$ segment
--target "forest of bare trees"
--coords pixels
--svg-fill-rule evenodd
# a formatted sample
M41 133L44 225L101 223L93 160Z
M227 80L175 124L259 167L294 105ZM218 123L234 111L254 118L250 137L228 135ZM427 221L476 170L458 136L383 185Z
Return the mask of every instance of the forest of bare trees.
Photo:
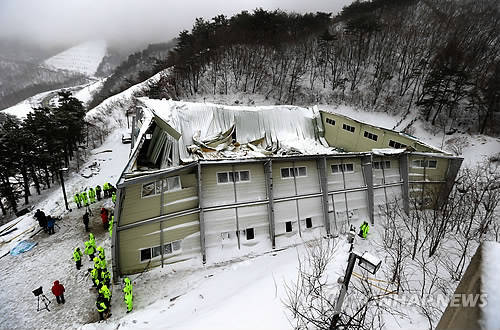
M346 302L343 307L336 329L383 329L389 319L409 319L412 308L427 319L429 329L434 328L464 272L479 245L485 241L500 241L500 223L498 216L500 201L500 180L497 163L483 162L474 167L465 168L460 171L454 188L443 204L430 209L422 209L418 199L411 199L410 213L406 213L400 201L395 200L381 210L382 214L375 225L382 228L377 234L371 234L363 243L359 237L354 244L354 250L369 246L383 261L381 269L375 277L363 271L352 279ZM305 255L300 258L296 281L284 283L287 295L284 304L291 316L290 321L294 329L331 329L334 308L338 295L338 284L332 268L344 269L346 261L345 236L341 235L337 240L320 240L309 243ZM428 296L437 298L429 301ZM411 298L412 304L405 304Z
M329 13L298 14L258 9L251 13L244 11L230 18L220 15L210 20L197 19L191 31L183 31L179 34L177 46L168 59L168 66L173 66L173 71L151 87L150 96L180 98L200 94L228 94L239 92L262 94L276 103L304 104L319 103L341 103L406 115L415 108L423 118L434 125L447 125L452 128L494 134L498 131L500 96L500 14L498 4L495 0L463 1L374 0L366 2L354 2L334 18Z

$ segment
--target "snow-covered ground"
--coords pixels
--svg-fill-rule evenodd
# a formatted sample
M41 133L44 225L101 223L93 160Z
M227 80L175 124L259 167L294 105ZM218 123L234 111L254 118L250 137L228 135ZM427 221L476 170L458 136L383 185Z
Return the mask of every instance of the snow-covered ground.
M88 84L82 86L77 89L76 87L75 89L75 93L74 91L73 96L79 100L85 105L90 101L94 93L100 89L103 85L106 79L107 78L102 78Z
M57 222L56 233L51 235L41 232L30 238L38 243L33 249L18 256L7 255L0 259L0 281L2 285L0 311L0 329L62 329L74 327L97 320L97 316L94 312L95 292L89 289L91 283L85 271L91 264L84 258L84 268L78 272L71 258L73 249L78 246L83 250L83 243L87 238L82 221L83 209L76 209L74 203L70 202L71 212L65 211L61 189L56 189L35 206L47 214L62 216L63 220ZM112 183L116 182L129 156L130 144L121 144L121 135L124 129L117 129L102 146L92 151L92 155L86 164L81 168L81 172L87 172L90 165L97 164L97 170L93 171L94 175L89 178L84 178L78 173L73 173L67 178L66 185L69 200L72 201L73 193L107 181ZM109 233L102 228L98 210L103 205L111 208L110 200L92 205L91 230L96 236L96 242L100 245L104 245L109 259ZM31 291L43 285L44 292L52 302L50 306L51 312L44 311L36 312L37 302ZM59 280L66 288L65 296L67 301L64 306L57 306L50 291L51 286L54 280ZM23 217L38 230L38 225L32 217L33 212ZM15 241L28 238L37 231L33 231L19 237Z
M96 72L105 55L106 55L107 47L106 41L102 40L94 40L77 45L51 57L44 62L45 65L52 68L73 71L79 72L88 76L93 76Z

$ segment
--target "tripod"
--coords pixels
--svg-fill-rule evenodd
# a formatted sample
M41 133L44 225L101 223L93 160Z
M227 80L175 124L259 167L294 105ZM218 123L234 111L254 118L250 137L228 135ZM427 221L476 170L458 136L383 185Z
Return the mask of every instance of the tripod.
M38 302L37 311L40 311L40 299L42 302L45 306L45 307L41 309L47 309L47 311L50 311L49 307L48 307L51 302L50 301L43 293L43 291L42 287L39 287L39 288L32 291L34 295L38 298Z
M50 311L49 307L48 307L51 302L50 301L44 294L42 294L38 296L38 304L37 311L40 311L40 300L44 303L45 307L41 309L47 309L47 311Z

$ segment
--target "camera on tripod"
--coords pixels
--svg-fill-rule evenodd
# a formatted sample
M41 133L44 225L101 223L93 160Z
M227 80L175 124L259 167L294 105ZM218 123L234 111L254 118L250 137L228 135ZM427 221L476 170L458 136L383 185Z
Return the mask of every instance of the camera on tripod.
M40 299L42 302L45 306L45 307L41 309L47 309L47 311L50 311L49 306L51 302L50 301L43 293L43 290L41 285L40 287L32 291L34 295L38 298L38 302L37 311L40 311Z

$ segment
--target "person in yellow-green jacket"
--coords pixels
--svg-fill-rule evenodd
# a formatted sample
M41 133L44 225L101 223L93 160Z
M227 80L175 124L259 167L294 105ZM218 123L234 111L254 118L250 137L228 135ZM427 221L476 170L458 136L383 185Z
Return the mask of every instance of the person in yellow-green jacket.
M90 269L90 268L88 269L92 278L93 286L96 287L98 286L100 282L99 279L99 269L95 268Z
M100 320L103 320L109 316L109 305L107 301L102 296L98 296L96 303L96 306L99 314Z
M99 290L99 295L100 295L109 302L111 299L111 292L107 286L106 284L103 284Z
M83 255L79 247L76 247L73 253L73 260L75 261L77 270L81 270L80 269L82 265L81 260L82 255Z
M125 285L123 289L124 295L124 300L127 307L127 312L128 314L131 310L132 312L133 304L133 294L132 285L129 278L127 277L123 279Z
M82 206L80 195L79 193L75 193L74 197L74 201L77 206L77 207L79 210Z
M111 198L112 196L112 201L115 205L116 203L116 192L113 192Z
M96 247L94 235L91 233L89 233L89 240L84 243L85 244L85 248L84 253L88 255L91 262L94 258L94 256L96 251Z
M98 252L98 257L101 259L105 259L105 254L104 249L100 246L96 249Z
M124 298L127 308L127 313L131 312L133 308L133 298L132 294L125 294Z
M364 239L366 239L368 234L369 228L369 226L367 222L365 220L362 225L360 227L360 231L358 235Z
M96 201L96 195L95 191L91 186L89 189L88 196L89 194L90 203L95 203Z
M101 185L97 185L95 189L97 200L100 201L101 199L101 194L102 190L100 186Z
M89 204L88 195L87 197L87 192L85 191L80 194L80 195L82 202L83 206L88 206Z
M103 189L104 197L105 198L109 197L109 185L106 181L103 185Z
M108 232L109 230L109 236L112 237L112 232L114 220L114 215L112 215L110 220L109 223Z

